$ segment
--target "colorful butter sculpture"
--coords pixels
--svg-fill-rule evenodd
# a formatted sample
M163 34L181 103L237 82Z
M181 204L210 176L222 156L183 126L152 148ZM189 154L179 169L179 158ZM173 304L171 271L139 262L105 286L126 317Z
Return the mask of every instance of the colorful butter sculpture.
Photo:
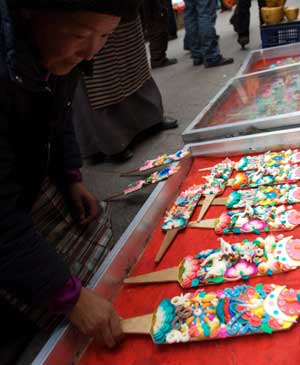
M222 162L214 166L206 184L200 185L194 185L180 193L171 209L166 213L162 227L163 230L178 229L185 228L202 194L203 195L217 195L222 193L226 186L225 183L229 178L232 172L232 162L227 159Z
M160 171L157 171L153 173L145 179L141 180L139 180L128 185L128 186L129 187L124 190L124 194L129 194L133 192L137 191L141 189L147 185L154 184L166 179L174 174L180 170L180 166L176 166L174 167L167 167Z
M214 166L211 170L211 175L203 177L208 181L203 185L203 189L202 193L205 197L205 199L197 219L197 222L201 221L206 212L209 208L216 196L221 195L226 187L226 184L230 177L233 171L233 163L230 159L226 159L218 164Z
M158 167L178 161L188 156L189 155L189 151L185 150L180 150L176 152L176 153L168 155L166 154L159 156L156 158L151 160L147 160L138 170L140 171L144 171L150 169Z
M259 284L255 286L242 285L222 290L210 291L199 290L193 293L182 294L171 299L164 299L159 305L152 317L152 323L150 331L154 344L170 344L183 342L209 340L263 333L269 334L281 330L286 330L296 323L300 313L300 291L273 284Z
M162 227L163 230L177 229L181 229L186 227L187 223L191 216L201 196L202 186L200 185L193 185L193 186L184 191L180 193L171 209L166 213Z
M276 274L293 270L300 267L300 240L290 236L288 237L270 235L266 237L259 237L252 241L246 239L239 243L231 244L220 238L220 247L216 249L207 249L200 252L194 256L189 255L184 258L178 266L127 278L124 282L128 284L137 284L169 282L178 282L182 288L188 288L239 280L246 280L252 277Z
M234 165L234 162L232 161L228 158L227 158L221 162L215 165L211 170L211 177L216 178L222 179L225 181L227 181L230 177L231 176Z
M251 188L257 187L263 185L271 185L289 183L295 182L300 180L300 166L296 165L291 165L281 165L278 167L274 167L261 168L257 170L252 171L238 172L234 178L228 181L228 185L234 189Z
M265 238L259 237L253 241L247 240L231 245L221 238L221 244L219 249L208 249L199 253L195 256L186 256L179 266L179 277L178 281L183 288L187 288L243 279L246 280L252 277L276 274L287 271L293 270L300 266L300 240L296 239L291 236L287 237L270 235Z
M229 179L233 171L234 162L227 158L228 159L226 159L220 163L216 164L211 170L211 174L208 176L204 176L204 177L207 181L203 186L203 192L202 190L203 195L215 195L215 196L223 193L223 192L226 187L226 183Z
M269 151L264 153L264 154L244 156L237 162L232 161L229 159L225 159L228 161L228 165L231 161L232 168L239 171L243 171L256 170L262 167L274 167L286 164L295 164L300 163L300 152L296 149L293 150L289 149L290 150L274 151ZM212 170L213 168L208 168L200 169L200 171Z
M242 95L238 105L235 105L226 113L222 107L214 114L214 123L218 122L222 117L223 123L229 123L234 121L247 120L283 114L299 111L300 105L299 98L300 90L300 77L298 72L293 71L287 72L283 76L274 78L270 77L269 80L265 79L261 86L257 89L255 91L256 96Z
M215 231L217 234L244 233L254 233L258 234L262 232L277 231L285 231L292 230L300 224L300 212L289 206L279 205L281 206L273 206L267 207L259 206L254 208L247 206L245 210L228 211L221 214L221 215L215 222Z
M296 164L300 162L300 153L297 149L293 150L289 149L290 150L284 150L276 152L269 151L263 154L258 155L254 156L245 156L240 159L234 166L236 170L241 171L254 170L259 168L262 166L267 167L278 166L286 164Z
M296 56L292 57L290 57L282 59L280 59L273 63L269 65L268 69L272 69L283 66L298 63L300 62L300 57Z
M256 189L242 190L232 191L226 200L226 209L239 208L246 207L247 205L256 206L271 206L283 204L294 204L300 202L300 187L296 185L283 184L285 185L262 186Z

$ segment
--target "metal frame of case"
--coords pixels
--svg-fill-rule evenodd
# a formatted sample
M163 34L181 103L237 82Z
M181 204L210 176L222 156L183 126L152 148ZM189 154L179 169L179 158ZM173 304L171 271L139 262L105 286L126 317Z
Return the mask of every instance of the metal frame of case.
M293 126L298 127L300 126L300 111L293 112L272 116L234 122L212 126L198 126L208 118L213 115L214 111L218 108L218 104L226 99L232 91L239 90L246 93L246 89L243 85L249 80L257 78L262 78L266 76L279 75L294 69L300 71L300 64L293 64L274 69L261 71L253 73L235 77L228 81L226 84L208 104L196 117L187 128L183 131L182 136L184 143L192 143L211 140L219 138L228 138L256 133L260 133L280 129L292 128Z
M103 296L109 299L115 297L122 284L123 280L131 269L148 242L151 235L164 213L166 207L172 203L178 193L181 184L191 168L193 157L197 156L228 157L240 154L245 154L300 147L300 127L286 130L237 137L229 139L223 139L186 145L185 149L192 151L190 157L179 162L181 170L170 179L159 184L152 193L106 259L92 279L90 286ZM83 337L64 321L55 331L34 361L32 365L75 365L90 342Z
M298 55L300 56L300 42L291 44L263 49L259 49L255 50L249 52L237 74L239 76L252 73L251 69L254 64L264 59L267 59L281 57L286 57ZM280 68L285 66L277 66L276 69ZM294 65L299 64L298 62Z

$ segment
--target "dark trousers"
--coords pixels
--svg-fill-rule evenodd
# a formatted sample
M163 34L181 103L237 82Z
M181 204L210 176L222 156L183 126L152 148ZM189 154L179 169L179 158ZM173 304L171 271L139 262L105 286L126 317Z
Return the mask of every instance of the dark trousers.
M233 25L235 32L239 34L239 36L245 36L249 37L250 17L251 0L238 0L238 2L233 15L231 19L231 22ZM262 24L262 20L260 12L260 8L264 6L265 6L265 0L258 0L259 12L260 20L260 24Z
M172 4L172 0L167 0L168 21L168 32L169 36L173 37L177 37L177 25L175 16Z
M145 18L147 33L147 39L149 40L149 44L151 60L151 65L158 65L163 64L167 57L166 53L168 45L168 19L167 0L160 0L161 5L159 13L153 16L149 17L145 13Z

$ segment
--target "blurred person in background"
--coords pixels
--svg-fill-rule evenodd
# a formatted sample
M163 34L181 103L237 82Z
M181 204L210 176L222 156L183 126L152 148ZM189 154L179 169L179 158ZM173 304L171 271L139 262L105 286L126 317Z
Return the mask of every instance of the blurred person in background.
M243 50L250 41L250 16L251 0L238 0L237 5L231 18L230 22L233 26L234 30L238 36L238 42L241 46ZM260 11L260 8L265 6L265 0L257 0L259 9L259 14L260 24L261 26L263 22Z
M178 38L177 33L177 24L174 9L173 11L173 7L172 0L167 0L167 4L168 8L167 7L168 15L168 41L173 40Z
M145 25L146 37L149 42L150 57L150 61L152 69L169 66L173 65L177 63L177 58L167 58L167 52L169 35L168 28L169 24L168 17L168 0L143 0L143 20Z
M198 66L203 64L206 68L222 66L230 64L234 62L233 58L224 58L220 52L215 26L216 20L216 1L212 0L184 0L185 4L184 16L186 33L188 47L190 48L194 66ZM186 45L183 46L186 50Z

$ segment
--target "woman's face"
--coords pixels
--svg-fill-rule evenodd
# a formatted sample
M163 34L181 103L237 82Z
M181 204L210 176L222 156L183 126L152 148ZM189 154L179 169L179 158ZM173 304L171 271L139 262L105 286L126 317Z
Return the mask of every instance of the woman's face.
M67 74L78 64L84 60L90 60L102 49L106 42L108 37L118 25L120 18L113 16L91 12L60 12L53 11L49 12L31 12L31 22L33 29L33 36L37 47L41 65L50 72L56 75L63 75Z

